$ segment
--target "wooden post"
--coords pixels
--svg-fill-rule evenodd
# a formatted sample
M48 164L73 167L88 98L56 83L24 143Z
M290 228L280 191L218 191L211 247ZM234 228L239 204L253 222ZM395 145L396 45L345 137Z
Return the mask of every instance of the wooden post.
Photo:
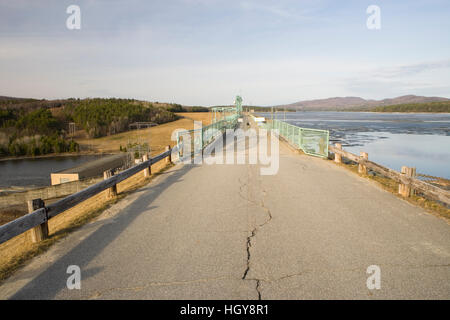
M33 243L37 243L43 240L48 238L49 233L48 226L48 221L47 221L42 224L31 229L31 238ZM28 206L28 213L30 213L40 208L44 208L45 206L45 202L41 199L39 198L37 199L30 200L27 202Z
M367 173L367 167L363 164L359 163L358 168L358 173L366 175ZM368 153L364 152L360 152L360 158L363 159L368 160Z
M403 195L401 196L406 196L406 185L405 185L401 183L399 185L399 194ZM401 173L406 175L408 168L409 167L403 166L401 168Z
M171 162L171 153L169 153L168 157L166 159L166 164L170 164ZM170 145L166 146L166 147L165 151L169 151L170 149Z
M342 163L342 158L341 154L335 153L335 162L338 163ZM336 143L335 146L337 149L342 150L342 144L338 143Z
M416 177L416 168L414 167L409 169L411 170L410 172L410 176L414 178ZM410 196L411 196L415 194L415 190L412 188L410 188Z
M184 141L184 140L183 136L180 136L178 140L178 147L179 147L178 151L178 155L179 161L182 161L183 157Z
M114 185L108 189L106 193L106 198L109 199L113 198L117 196L117 185ZM104 172L104 180L105 180L113 176L113 174L112 170L107 170L105 171Z
M149 177L151 173L151 165L143 170L144 174L144 177ZM144 162L148 161L148 155L146 154L144 154L142 158L143 163Z
M406 185L401 183L399 185L399 194L400 194L405 197L408 197L414 194L415 191L412 189L410 185ZM404 174L409 177L415 177L416 175L416 168L411 168L406 166L402 166L401 171L402 174Z

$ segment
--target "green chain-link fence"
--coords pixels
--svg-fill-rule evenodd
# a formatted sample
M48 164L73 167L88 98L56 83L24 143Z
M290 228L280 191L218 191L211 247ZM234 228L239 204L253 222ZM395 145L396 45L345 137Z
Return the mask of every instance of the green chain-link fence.
M228 116L223 120L215 122L207 126L197 129L181 131L177 132L177 138L178 154L180 159L184 159L190 155L182 154L185 149L184 147L186 143L190 143L190 149L191 155L189 156L194 156L202 152L205 146L206 146L215 140L219 136L225 133L226 129L234 129L238 121L238 114L235 114Z
M299 148L308 155L323 157L328 157L329 134L329 130L324 130L304 128L299 127L280 120L274 120L265 124L265 128L269 130L272 129L277 129L280 135L293 145Z

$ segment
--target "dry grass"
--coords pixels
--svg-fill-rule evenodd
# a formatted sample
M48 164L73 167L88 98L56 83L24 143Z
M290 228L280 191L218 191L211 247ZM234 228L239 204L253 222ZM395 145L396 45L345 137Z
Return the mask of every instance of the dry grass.
M82 150L90 149L95 152L102 152L106 153L111 152L119 152L121 146L126 147L128 143L140 142L141 144L147 142L150 146L152 156L153 155L158 154L164 151L167 145L173 146L176 142L171 140L171 134L177 129L184 129L189 130L194 128L194 121L202 121L203 126L210 124L211 120L211 113L194 113L178 113L176 114L184 118L178 120L153 127L139 130L128 131L114 135L93 139L88 139L84 138L75 140L80 144Z
M24 201L24 203L20 205L13 205L6 207L0 208L0 225L6 224L7 223L24 215L27 211L27 205Z

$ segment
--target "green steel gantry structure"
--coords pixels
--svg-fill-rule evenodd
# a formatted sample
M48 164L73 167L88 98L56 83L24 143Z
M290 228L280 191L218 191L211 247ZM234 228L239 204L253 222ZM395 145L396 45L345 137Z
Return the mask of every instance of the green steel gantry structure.
M233 107L215 107L211 108L211 112L212 122L213 123L223 120L230 120L237 117L241 116L242 112L242 97L238 96L236 96L235 101L235 106Z

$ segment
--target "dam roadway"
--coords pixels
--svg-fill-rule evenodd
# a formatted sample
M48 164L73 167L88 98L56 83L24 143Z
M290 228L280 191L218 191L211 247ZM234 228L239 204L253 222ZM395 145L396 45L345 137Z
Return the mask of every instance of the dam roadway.
M328 161L296 153L284 143L280 143L280 163L277 175L260 175L260 165L176 165L142 188L113 205L94 221L77 230L37 257L0 286L0 298L5 299L401 299L450 299L450 227L447 222L381 189L374 183ZM69 265L78 265L81 271L81 289L69 290L66 286ZM380 267L381 288L369 290L366 283L369 276L366 269L373 264Z

